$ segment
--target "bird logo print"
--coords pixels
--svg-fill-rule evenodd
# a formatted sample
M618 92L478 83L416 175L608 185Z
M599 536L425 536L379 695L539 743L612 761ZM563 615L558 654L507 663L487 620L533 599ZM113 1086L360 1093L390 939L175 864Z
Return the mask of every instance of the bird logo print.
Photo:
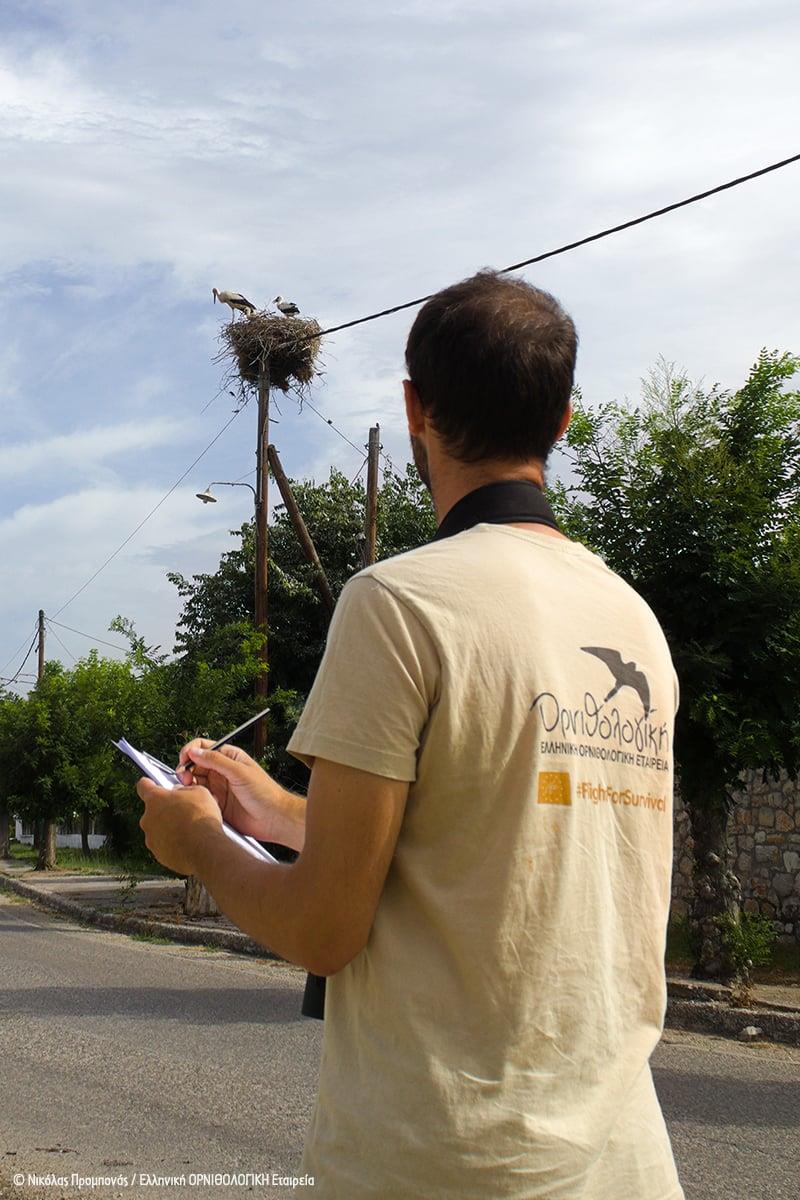
M614 649L601 647L581 647L581 650L598 658L607 665L616 682L603 701L604 705L624 687L632 687L637 693L642 703L646 719L653 711L650 704L650 690L647 678L634 661L625 662L620 652Z

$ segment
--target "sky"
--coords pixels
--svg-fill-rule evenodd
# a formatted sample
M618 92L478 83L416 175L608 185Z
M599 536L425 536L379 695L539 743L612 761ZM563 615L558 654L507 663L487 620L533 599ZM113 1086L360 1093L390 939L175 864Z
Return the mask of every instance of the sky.
M326 327L431 292L482 267L503 267L795 154L800 80L795 64L800 12L795 0L676 0L632 5L614 0L408 0L398 3L219 1L5 0L0 8L0 403L4 425L0 450L0 678L14 674L33 636L38 609L61 623L46 650L68 664L88 651L118 613L130 618L147 641L171 650L180 601L165 573L212 571L253 507L247 488L219 489L220 503L204 507L194 496L212 480L247 480L254 469L255 405L247 406L120 554L63 607L167 492L233 414L216 355L224 311L212 304L212 288L240 290L260 305L282 292ZM580 339L577 378L586 404L638 399L642 379L661 355L697 380L737 388L762 347L800 352L797 312L799 163L687 209L527 270L524 278L555 293L576 321ZM359 448L377 420L384 450L399 469L410 459L402 400L403 348L413 310L330 337L323 346L325 373L310 395L325 419L277 395L271 437L290 477L324 480L333 464L353 477L364 457L327 424L328 417Z

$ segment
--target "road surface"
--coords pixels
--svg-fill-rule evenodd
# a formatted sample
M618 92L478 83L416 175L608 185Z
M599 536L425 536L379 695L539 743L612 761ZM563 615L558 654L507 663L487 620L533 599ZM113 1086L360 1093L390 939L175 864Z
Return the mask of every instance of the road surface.
M312 1197L314 1190L282 1185L228 1188L216 1182L189 1187L192 1173L246 1173L283 1177L295 1174L316 1084L322 1025L299 1016L304 973L286 965L174 945L161 945L84 927L0 895L0 1197L4 1200L75 1198L135 1200L216 1200L220 1197ZM771 1046L745 1046L726 1040L668 1031L653 1057L653 1070L688 1200L798 1200L800 1193L800 1051ZM125 1177L129 1183L75 1189L58 1184L15 1188L14 1173L71 1177L73 1171L85 1177ZM157 1177L185 1176L187 1185L150 1182ZM134 1174L149 1181L142 1186L131 1184Z

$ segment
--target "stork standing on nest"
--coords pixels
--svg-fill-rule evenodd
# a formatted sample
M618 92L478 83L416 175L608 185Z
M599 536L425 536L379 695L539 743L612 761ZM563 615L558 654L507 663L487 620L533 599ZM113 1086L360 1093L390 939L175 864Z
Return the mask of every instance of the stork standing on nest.
M286 300L281 295L277 295L273 302L281 313L285 316L295 316L299 314L299 308L297 304L291 301Z
M232 321L235 321L235 315L237 311L244 313L248 317L258 312L256 306L240 293L231 291L219 290L215 287L213 291L214 303L218 300L222 303L228 305L232 311Z

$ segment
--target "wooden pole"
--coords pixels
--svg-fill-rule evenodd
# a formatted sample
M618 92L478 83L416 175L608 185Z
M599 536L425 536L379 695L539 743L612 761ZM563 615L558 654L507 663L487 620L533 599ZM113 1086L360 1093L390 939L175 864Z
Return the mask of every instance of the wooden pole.
M283 469L275 445L269 445L267 451L269 463L278 486L297 537L308 561L314 570L317 584L323 601L330 616L334 612L335 602L327 577L296 501L293 491Z
M379 424L369 429L367 476L367 489L365 527L364 567L375 562L376 554L377 489L378 485L378 465L380 448L379 437Z
M269 378L268 365L264 363L259 377L258 390L257 477L256 502L256 538L255 550L256 564L255 625L265 638L260 654L263 669L256 680L256 692L260 707L264 708L268 685L267 666L268 662L267 629L268 545L268 488L269 468L267 452L269 432ZM267 743L267 718L263 718L254 728L254 757L258 759L264 756Z
M48 870L56 867L56 835L57 825L55 820L49 816L45 816L36 867L37 870ZM38 619L38 656L37 685L43 681L45 667L45 615L43 610L39 610Z
M38 619L38 661L37 682L41 682L44 676L45 656L45 615L43 610L39 610Z

